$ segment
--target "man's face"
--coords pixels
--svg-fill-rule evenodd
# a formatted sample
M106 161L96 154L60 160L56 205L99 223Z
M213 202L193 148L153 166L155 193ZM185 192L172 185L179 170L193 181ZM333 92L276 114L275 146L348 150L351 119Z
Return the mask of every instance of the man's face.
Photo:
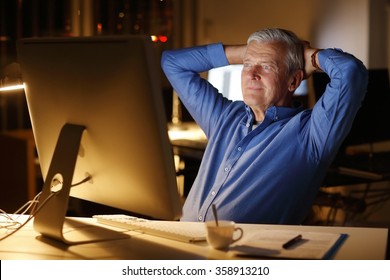
M290 81L287 76L286 51L285 47L279 43L262 43L255 41L253 41L248 44L246 53L243 62L244 65L241 76L241 83L244 102L255 111L260 110L264 112L269 107L274 105L279 106L289 106L290 99L289 86Z

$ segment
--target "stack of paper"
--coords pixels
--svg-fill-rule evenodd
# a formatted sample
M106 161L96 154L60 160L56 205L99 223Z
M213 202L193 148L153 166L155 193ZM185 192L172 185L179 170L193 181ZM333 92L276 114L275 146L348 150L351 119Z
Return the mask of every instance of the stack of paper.
M348 235L335 233L317 232L305 232L289 230L283 230L263 229L248 232L244 234L244 237L231 248L230 252L235 255L240 256L256 257L277 258L306 259L330 259ZM300 238L291 245L286 248L282 246L299 235Z

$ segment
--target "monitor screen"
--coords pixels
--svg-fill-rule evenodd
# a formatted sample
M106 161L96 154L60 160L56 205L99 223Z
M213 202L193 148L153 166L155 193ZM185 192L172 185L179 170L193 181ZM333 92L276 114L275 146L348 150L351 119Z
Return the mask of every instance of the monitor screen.
M181 206L177 188L173 155L167 132L167 123L163 105L160 82L159 64L150 39L146 36L106 36L101 37L47 38L34 38L24 39L18 42L18 54L38 155L44 181L43 193L44 197L54 192L60 192L40 211L39 215L46 215L45 219L56 219L53 209L41 214L55 205L64 189L56 190L53 183L62 180L65 186L67 177L71 176L70 195L79 198L110 206L157 219L176 220L181 216ZM76 159L68 159L75 149ZM79 134L81 140L76 139Z
M343 147L355 145L372 143L390 140L390 129L388 129L390 122L390 109L389 111L390 97L389 74L388 69L368 69L368 83L366 95L358 112L355 119L350 132L343 143ZM325 73L319 72L313 74L313 85L317 101L322 95L329 81L329 78Z

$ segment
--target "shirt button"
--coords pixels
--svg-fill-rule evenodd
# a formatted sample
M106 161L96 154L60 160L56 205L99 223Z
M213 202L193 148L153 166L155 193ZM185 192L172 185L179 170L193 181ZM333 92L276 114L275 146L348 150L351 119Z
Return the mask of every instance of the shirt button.
M229 170L229 167L225 167L224 170L226 172L230 171Z
M242 147L238 147L238 151L241 151L242 149Z
M203 217L202 216L198 216L198 221L202 221L203 219Z
M212 196L215 196L216 194L215 190L214 192L213 190L211 193Z

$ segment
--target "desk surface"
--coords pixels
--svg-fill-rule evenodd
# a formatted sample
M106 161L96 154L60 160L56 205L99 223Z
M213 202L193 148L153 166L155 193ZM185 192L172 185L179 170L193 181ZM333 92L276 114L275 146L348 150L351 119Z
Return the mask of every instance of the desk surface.
M9 259L48 259L53 260L68 259L150 259L228 259L233 256L227 252L213 249L204 242L196 243L185 243L153 236L131 231L125 231L108 226L103 227L126 234L129 238L115 240L82 244L69 246L56 241L44 238L34 231L31 220L27 225L10 237L0 242L0 259L4 260ZM335 254L334 259L362 260L375 259L385 259L387 243L388 230L383 228L326 227L310 226L259 225L249 224L239 224L245 232L262 229L287 229L305 231L317 231L349 234L347 238ZM76 218L77 220L91 225L92 231L97 224L93 218ZM0 229L1 237L6 230Z

